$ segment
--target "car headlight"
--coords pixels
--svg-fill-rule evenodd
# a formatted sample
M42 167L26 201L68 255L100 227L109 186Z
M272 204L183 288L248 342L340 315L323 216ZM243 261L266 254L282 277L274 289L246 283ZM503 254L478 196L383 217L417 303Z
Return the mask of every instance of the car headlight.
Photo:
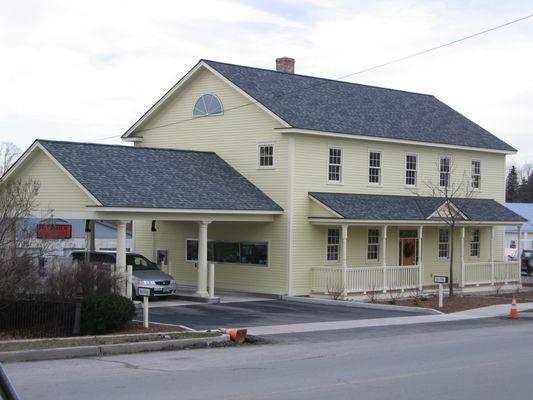
M155 281L151 280L136 280L137 285L155 285Z

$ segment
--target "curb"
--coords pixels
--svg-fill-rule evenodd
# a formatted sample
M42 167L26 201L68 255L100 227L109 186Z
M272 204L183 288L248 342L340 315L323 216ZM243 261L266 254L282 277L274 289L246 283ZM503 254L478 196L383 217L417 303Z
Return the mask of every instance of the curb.
M427 315L431 315L444 314L440 311L429 308L405 306L382 304L367 303L355 301L334 300L303 297L283 296L281 300L288 301L317 304L336 306L350 307L372 309L376 309L394 311L402 311L422 314Z
M37 361L86 357L98 357L102 356L154 351L158 351L179 350L191 348L207 348L213 346L225 345L230 341L226 334L218 337L204 338L175 339L158 341L114 344L103 345L67 347L47 349L25 350L4 352L0 352L0 362L8 363L28 361Z

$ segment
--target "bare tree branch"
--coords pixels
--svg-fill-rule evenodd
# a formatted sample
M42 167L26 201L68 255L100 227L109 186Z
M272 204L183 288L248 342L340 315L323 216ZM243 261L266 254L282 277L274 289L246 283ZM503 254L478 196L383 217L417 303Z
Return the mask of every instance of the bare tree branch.
M0 177L7 171L16 160L21 153L20 149L17 146L10 142L0 142Z

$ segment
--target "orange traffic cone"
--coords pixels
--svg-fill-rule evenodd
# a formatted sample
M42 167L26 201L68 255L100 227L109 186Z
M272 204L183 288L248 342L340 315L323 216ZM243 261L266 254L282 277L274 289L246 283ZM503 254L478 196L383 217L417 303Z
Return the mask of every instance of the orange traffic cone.
M512 303L509 315L509 318L514 319L520 318L520 316L518 312L516 300L514 296L513 295Z
M247 330L245 329L229 329L219 328L222 333L228 334L230 340L241 344L245 342L247 334Z

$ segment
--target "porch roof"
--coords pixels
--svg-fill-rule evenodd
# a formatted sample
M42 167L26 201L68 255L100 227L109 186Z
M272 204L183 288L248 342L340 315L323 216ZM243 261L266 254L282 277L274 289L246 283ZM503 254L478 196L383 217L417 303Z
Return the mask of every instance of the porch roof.
M149 210L193 210L238 211L272 213L278 213L282 211L281 207L215 153L194 151L83 143L40 140L35 141L45 148L53 158L65 168L79 184L85 188L100 203L97 208L108 209L131 208Z
M417 221L436 222L430 218L434 212L444 203L444 198L438 197L410 196L385 195L309 192L309 196L330 211L337 215L337 219L365 221ZM528 221L527 220L494 200L490 199L456 198L451 203L465 216L467 222L517 223L521 224ZM321 219L325 217L315 217Z

